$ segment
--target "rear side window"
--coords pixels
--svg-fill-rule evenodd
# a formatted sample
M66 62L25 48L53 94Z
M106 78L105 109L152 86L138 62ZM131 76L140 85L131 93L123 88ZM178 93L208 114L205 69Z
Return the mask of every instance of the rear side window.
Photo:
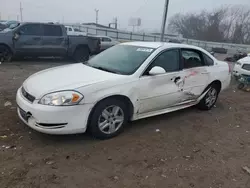
M181 53L183 65L183 68L186 69L197 67L201 67L205 65L205 64L202 57L201 52L200 52L197 50L187 49L183 49Z
M62 36L62 28L60 26L54 25L43 25L44 29L44 36Z
M37 36L41 36L42 34L41 28L40 26L42 25L38 24L26 24L28 25L24 25L20 27L19 31L21 35L26 35Z
M206 65L210 66L214 65L214 63L213 59L212 59L207 55L203 53L204 60Z

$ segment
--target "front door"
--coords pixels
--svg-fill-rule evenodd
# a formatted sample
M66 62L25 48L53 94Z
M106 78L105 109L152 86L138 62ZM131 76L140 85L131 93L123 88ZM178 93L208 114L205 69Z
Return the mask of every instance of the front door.
M184 82L183 89L183 97L181 101L181 102L185 101L194 100L198 98L202 93L209 83L210 74L208 70L208 67L205 62L201 52L199 50L189 49L182 49L181 52L183 71Z
M178 103L182 97L181 89L182 85L180 82L182 79L182 72L180 68L179 53L179 49L171 49L160 53L150 66L147 69L140 79L139 82L138 88L140 88L139 94L140 106L139 113L141 114L165 109ZM156 66L162 67L166 72L165 74L157 75L149 75L149 71Z
M16 39L12 39L14 40L14 47L17 55L28 56L37 56L41 55L42 45L42 34L41 25L39 24L33 24L29 23L21 26L14 32L20 36Z

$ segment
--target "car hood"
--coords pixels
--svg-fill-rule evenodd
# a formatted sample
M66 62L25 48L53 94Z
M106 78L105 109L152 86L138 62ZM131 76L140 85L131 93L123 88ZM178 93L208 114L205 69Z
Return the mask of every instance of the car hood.
M248 56L243 58L239 60L238 61L238 62L248 64L250 64L250 56Z
M24 89L29 93L39 99L45 94L52 92L63 90L72 90L81 87L88 86L93 84L115 79L115 80L126 76L120 75L99 70L79 63L80 64L67 65L53 68L38 72L30 76L23 84Z

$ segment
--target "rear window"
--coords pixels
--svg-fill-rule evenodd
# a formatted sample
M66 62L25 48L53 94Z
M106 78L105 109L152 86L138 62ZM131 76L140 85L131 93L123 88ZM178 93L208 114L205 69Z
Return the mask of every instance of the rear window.
M53 25L43 25L44 31L44 36L62 36L62 30L61 26Z

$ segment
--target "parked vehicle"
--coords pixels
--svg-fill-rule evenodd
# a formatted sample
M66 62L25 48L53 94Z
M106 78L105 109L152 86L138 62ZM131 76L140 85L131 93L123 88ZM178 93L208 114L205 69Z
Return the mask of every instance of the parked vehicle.
M96 38L87 36L68 36L65 27L62 25L55 24L37 23L26 23L20 24L20 23L15 25L17 27L8 28L0 32L0 49L4 50L4 54L6 54L5 60L10 62L13 57L52 57L50 56L59 57L68 57L72 58L76 61L79 62L88 60L90 54L100 50L100 40Z
M0 23L0 31L1 31L7 28L8 27L4 24Z
M76 64L63 66L42 71L35 74L29 77L18 90L16 98L18 106L18 114L22 121L32 128L38 131L49 134L63 134L80 133L85 132L87 128L96 138L105 139L113 137L121 133L124 127L127 122L161 114L167 113L185 108L195 105L202 110L209 110L213 107L217 100L219 93L229 85L231 77L230 66L225 62L219 61L208 52L198 47L183 44L144 42L131 42L117 45L97 55L89 60L87 64Z
M76 36L87 36L87 33L82 31L77 28L75 28L71 26L65 26L66 30L67 30L67 34L69 35Z
M238 52L232 56L228 57L226 57L224 61L232 62L236 62L241 59L247 56L248 56L247 53L242 52Z
M243 74L237 77L238 79L236 80L240 83L238 85L238 89L241 89L246 91L250 91L250 75L245 75Z
M101 44L100 51L103 51L107 49L120 43L120 42L110 37L106 36L95 36L99 38L100 38Z
M250 56L246 56L248 57L245 57L241 59L236 62L233 70L233 75L237 77L241 75L246 75L250 76Z

